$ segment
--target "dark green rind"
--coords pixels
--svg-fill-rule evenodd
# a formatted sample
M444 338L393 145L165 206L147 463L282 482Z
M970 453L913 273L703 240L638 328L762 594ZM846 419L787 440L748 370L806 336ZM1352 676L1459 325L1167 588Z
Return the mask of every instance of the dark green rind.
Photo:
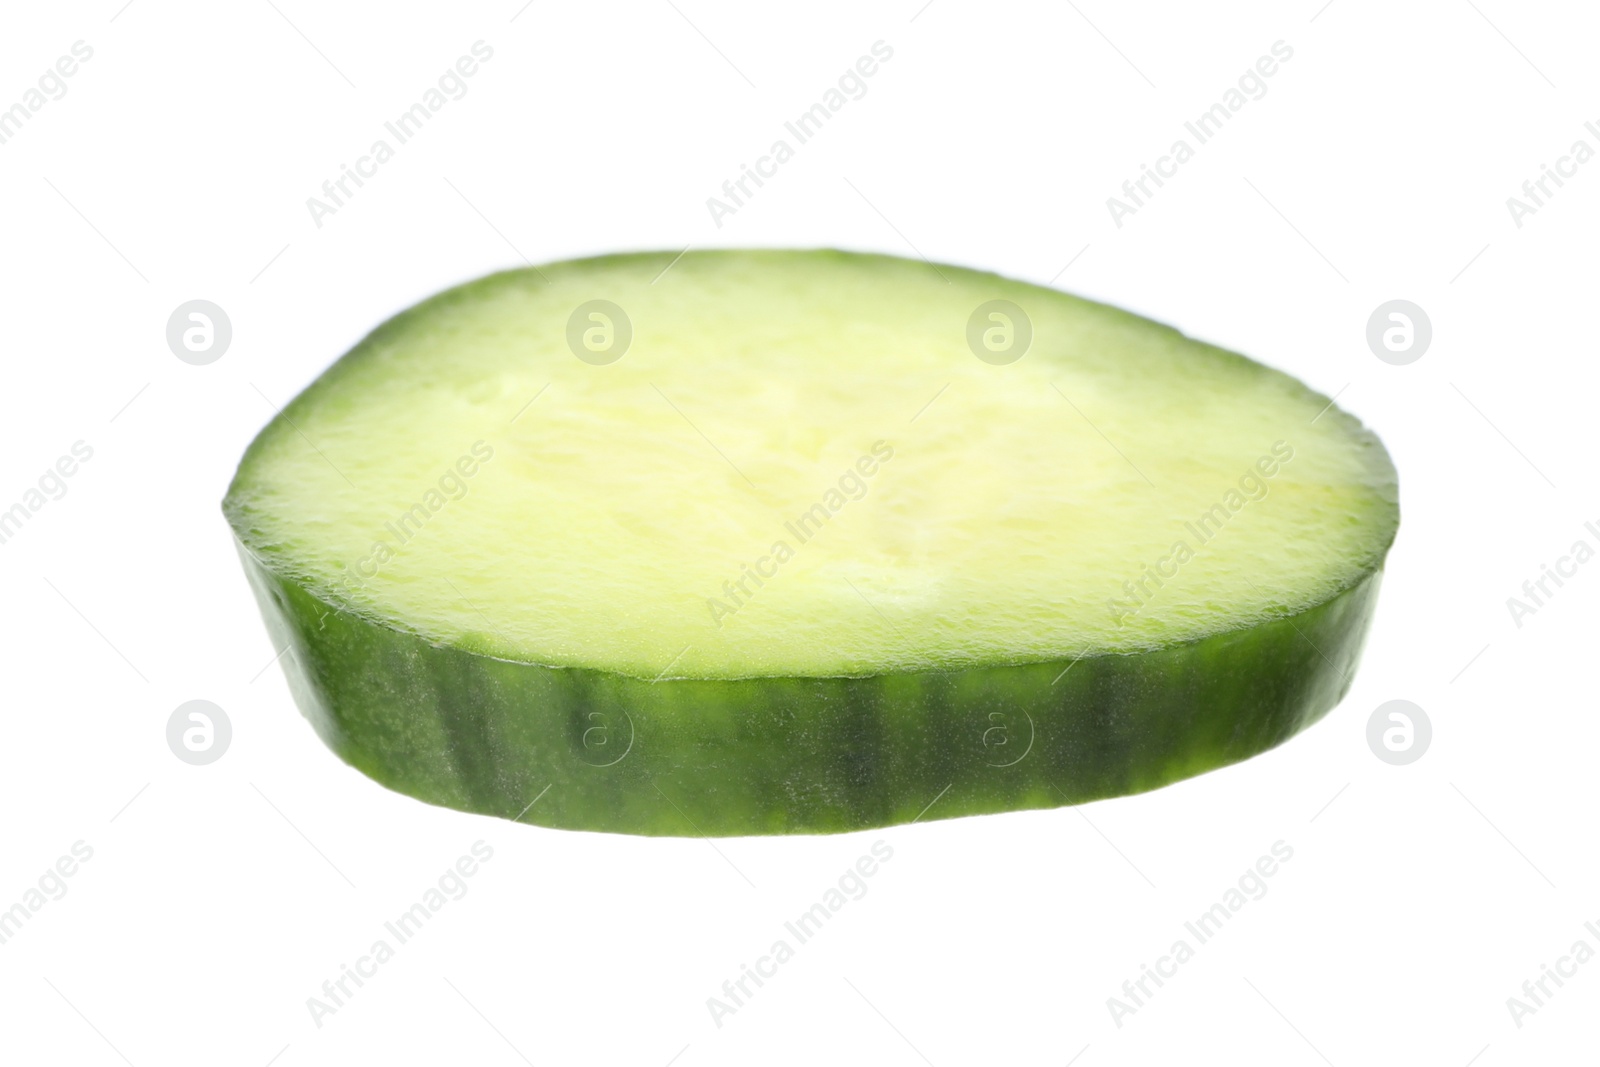
M1145 791L1242 760L1277 745L1325 715L1346 693L1375 603L1381 569L1317 607L1266 623L1139 655L1105 655L1025 665L845 678L642 681L609 672L514 663L435 644L332 606L274 573L241 544L241 556L278 648L297 702L327 744L344 760L392 790L448 807L559 828L667 836L713 836L841 832L923 820L1060 806Z

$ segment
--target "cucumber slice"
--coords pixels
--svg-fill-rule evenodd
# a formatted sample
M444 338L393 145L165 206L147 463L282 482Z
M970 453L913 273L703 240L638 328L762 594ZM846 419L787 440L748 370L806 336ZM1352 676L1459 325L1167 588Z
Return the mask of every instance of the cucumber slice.
M824 251L700 251L603 257L493 275L430 299L380 326L291 403L250 445L223 505L301 709L339 756L386 786L433 803L556 827L664 835L823 832L1084 801L1154 788L1264 751L1321 717L1347 690L1398 519L1396 474L1384 448L1359 422L1292 378L1127 312L989 274L881 256Z

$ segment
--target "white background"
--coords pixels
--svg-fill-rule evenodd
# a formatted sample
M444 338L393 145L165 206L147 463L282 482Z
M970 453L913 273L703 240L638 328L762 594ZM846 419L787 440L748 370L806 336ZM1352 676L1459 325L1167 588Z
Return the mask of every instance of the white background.
M79 839L94 855L0 952L0 1058L96 1064L621 1063L1151 1064L1184 1061L1295 1064L1575 1062L1593 1056L1600 962L1589 963L1519 1028L1505 1002L1600 920L1594 837L1596 562L1517 628L1505 602L1600 519L1594 464L1594 257L1600 162L1588 165L1519 229L1504 202L1600 118L1593 12L1576 5L1480 1L1184 4L818 3L778 6L683 0L600 6L521 1L318 5L299 0L13 5L0 38L0 107L11 105L78 39L95 55L0 152L0 278L4 363L0 507L12 505L79 439L95 455L0 553L6 735L0 758L0 909L16 902ZM661 840L556 832L428 807L374 785L330 755L293 707L217 506L241 449L273 412L375 323L423 296L493 269L607 251L720 245L824 245L879 250L996 270L1127 306L1297 374L1377 429L1401 470L1402 521L1363 665L1347 700L1314 729L1260 758L1152 793L1088 806L807 839ZM704 202L881 38L895 55L815 140L719 230ZM319 230L304 204L480 38L495 56L413 142ZM469 888L319 1029L305 1003L480 838L495 850ZM855 901L719 1029L705 1003L880 838L895 852ZM1106 201L1281 38L1294 58L1144 209L1115 227ZM1214 941L1119 1029L1106 1003L1280 838L1295 854ZM1368 314L1390 298L1415 300L1432 317L1433 346L1409 367L1380 363L1363 340ZM216 701L233 720L232 748L213 766L188 767L166 748L167 716L194 697ZM1396 697L1418 702L1434 722L1432 748L1410 767L1380 763L1364 740L1371 710ZM235 340L212 366L181 364L164 342L168 314L194 297L226 308Z

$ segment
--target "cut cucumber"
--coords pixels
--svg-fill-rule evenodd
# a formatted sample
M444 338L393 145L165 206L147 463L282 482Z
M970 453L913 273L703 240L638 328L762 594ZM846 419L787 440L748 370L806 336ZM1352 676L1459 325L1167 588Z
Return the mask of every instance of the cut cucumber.
M1398 519L1396 473L1382 445L1359 422L1292 378L1127 312L989 274L881 256L824 251L699 251L603 257L493 275L423 302L379 327L282 411L249 447L223 505L301 708L338 755L386 786L433 803L556 827L666 835L820 832L1084 801L1154 788L1264 751L1322 716L1347 690Z

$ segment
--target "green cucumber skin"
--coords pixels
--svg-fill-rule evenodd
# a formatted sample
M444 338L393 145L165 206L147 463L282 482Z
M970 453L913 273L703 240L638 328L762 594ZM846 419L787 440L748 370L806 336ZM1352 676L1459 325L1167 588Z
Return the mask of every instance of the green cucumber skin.
M843 678L645 681L603 671L509 662L431 643L330 605L271 571L240 544L240 554L276 645L297 702L330 749L386 787L436 805L566 829L664 836L721 836L839 832L968 815L1057 807L1149 790L1238 761L1275 746L1324 716L1346 694L1375 604L1381 568L1324 603L1294 616L1139 655L1107 655L1016 666Z

